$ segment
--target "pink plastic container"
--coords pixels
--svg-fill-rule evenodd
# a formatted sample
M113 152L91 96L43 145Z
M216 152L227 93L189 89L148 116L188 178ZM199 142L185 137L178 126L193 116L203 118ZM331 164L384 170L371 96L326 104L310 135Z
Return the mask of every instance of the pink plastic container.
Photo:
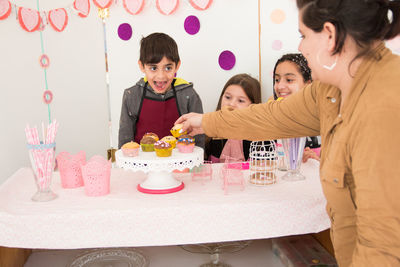
M61 180L61 184L63 188L75 188L80 187L84 185L82 176L81 165L84 165L86 162L86 158L85 151L81 151L74 155L67 152L60 152L57 156L57 162Z
M84 182L85 194L88 196L101 196L109 194L110 190L111 161L107 161L106 159L101 156L96 155L91 158L86 164L81 166L82 170L82 174Z

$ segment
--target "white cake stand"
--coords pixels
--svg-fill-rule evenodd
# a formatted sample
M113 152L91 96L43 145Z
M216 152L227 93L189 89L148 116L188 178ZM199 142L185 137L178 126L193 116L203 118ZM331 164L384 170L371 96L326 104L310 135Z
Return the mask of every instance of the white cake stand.
M145 193L156 194L163 194L176 192L182 190L184 187L184 183L175 179L172 175L172 170L179 170L181 171L187 168L192 168L203 163L204 152L202 148L195 146L195 147L192 153L180 153L177 149L173 149L171 157L159 157L153 152L144 152L140 150L138 156L134 157L125 157L120 149L115 154L117 166L121 168L136 171L142 171L147 173L147 179L137 186L138 191Z

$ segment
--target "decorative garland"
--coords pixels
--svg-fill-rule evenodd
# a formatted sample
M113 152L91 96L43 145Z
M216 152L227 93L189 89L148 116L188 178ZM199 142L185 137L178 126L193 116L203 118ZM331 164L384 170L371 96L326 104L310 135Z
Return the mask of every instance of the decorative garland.
M0 0L0 20L4 20L8 18L12 10L12 9L16 10L17 18L22 29L28 32L43 31L45 28L45 22L51 26L55 31L62 32L66 27L68 23L68 16L67 9L72 8L79 17L86 18L90 12L90 0L74 0L71 7L59 8L53 9L49 11L32 10L32 9L15 5L8 0ZM156 2L156 6L159 12L164 15L171 15L179 8L179 0L153 0ZM124 9L131 15L138 15L144 8L145 4L145 0L122 0ZM109 13L108 9L118 1L116 0L92 0L94 5L104 13ZM196 9L202 11L208 9L214 0L188 0L191 6Z

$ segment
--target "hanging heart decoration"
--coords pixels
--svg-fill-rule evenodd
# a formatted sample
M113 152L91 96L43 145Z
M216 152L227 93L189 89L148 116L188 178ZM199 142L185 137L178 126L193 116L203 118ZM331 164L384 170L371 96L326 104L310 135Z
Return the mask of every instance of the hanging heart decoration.
M201 10L205 10L209 8L212 3L212 0L191 0L189 1L192 6L196 9Z
M1 0L0 3L0 20L6 19L10 14L11 12L11 5L9 1Z
M22 28L27 31L30 32L36 31L39 27L41 22L41 18L38 11L33 10L28 8L19 7L18 12L18 16L19 22Z
M66 11L64 8L60 8L60 9L51 10L48 15L48 17L50 24L53 28L55 30L59 32L63 31L67 25L68 23L68 16Z
M134 15L139 14L142 10L144 7L145 0L123 0L123 5L126 11L131 14Z
M177 10L179 4L179 0L157 0L156 3L157 8L159 11L161 13L165 15L169 15L176 11L176 8Z
M78 15L83 18L87 17L89 13L90 9L90 4L89 0L75 0L73 4L74 9L78 12Z
M104 9L110 7L112 3L112 0L93 0L93 3L98 7L102 9Z

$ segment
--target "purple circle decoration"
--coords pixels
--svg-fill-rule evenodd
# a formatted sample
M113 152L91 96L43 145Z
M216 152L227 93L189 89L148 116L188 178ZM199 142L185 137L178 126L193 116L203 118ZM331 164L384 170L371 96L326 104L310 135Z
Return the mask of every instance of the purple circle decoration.
M197 34L199 32L200 28L200 23L199 19L195 16L191 15L186 18L184 22L184 28L187 33L191 35Z
M220 67L225 70L231 70L234 66L236 62L236 60L235 56L231 51L227 50L224 51L220 53L218 61L220 66Z
M283 45L282 41L278 40L274 40L272 43L272 49L275 50L281 50Z
M119 25L118 30L118 35L120 38L121 39L125 41L129 40L132 36L132 27L127 23L123 23Z

